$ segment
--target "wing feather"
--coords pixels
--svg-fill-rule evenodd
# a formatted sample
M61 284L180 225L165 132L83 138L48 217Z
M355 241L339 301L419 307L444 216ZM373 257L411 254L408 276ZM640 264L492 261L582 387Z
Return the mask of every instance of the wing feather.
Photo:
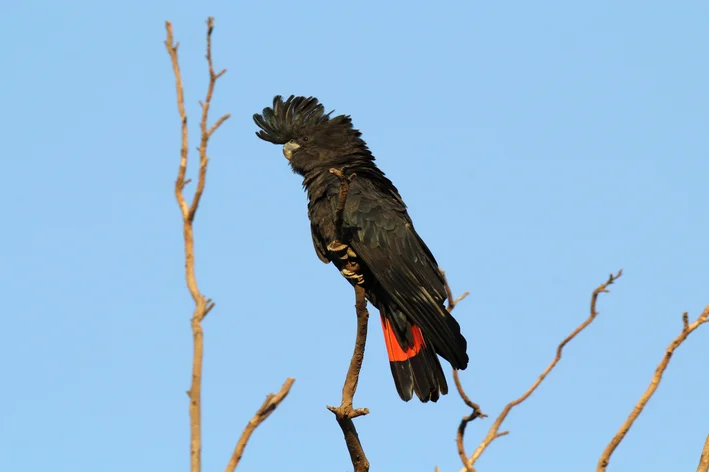
M348 199L345 209L345 224L353 230L350 245L384 292L410 319L412 323L420 326L439 354L457 368L464 368L467 364L466 344L458 324L445 308L446 293L438 266L430 251L417 234L401 200L388 198L371 185L369 181L352 182L363 187L357 194L357 199L351 203Z

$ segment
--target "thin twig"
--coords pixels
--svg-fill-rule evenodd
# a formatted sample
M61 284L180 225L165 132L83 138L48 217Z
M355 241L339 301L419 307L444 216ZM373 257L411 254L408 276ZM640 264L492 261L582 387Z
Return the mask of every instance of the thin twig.
M464 435L467 424L478 418L484 418L488 416L482 412L480 406L469 398L462 387L457 370L453 368L453 376L458 392L465 404L472 409L471 414L463 417L457 431L456 440L459 454L467 472L476 472L474 466L467 464L467 455L464 444ZM453 295L451 288L444 270L439 268L439 270L444 282L444 286L448 301L447 309L449 313L453 311L457 304L462 300L469 295L468 291L456 299Z
M337 421L343 433L355 472L365 472L369 470L369 462L364 452L352 419L368 414L369 410L365 408L353 409L353 399L357 386L365 351L369 313L367 309L366 294L365 290L360 284L354 284L356 302L357 324L357 333L354 351L352 356L343 388L340 407L326 406L330 411L334 413ZM330 169L330 172L340 178L341 186L335 218L336 235L337 241L343 241L342 229L343 225L343 214L346 200L351 182L355 174L345 177L344 170Z
M597 472L605 472L612 454L617 447L624 438L633 424L657 389L664 373L674 352L687 338L690 334L703 324L709 322L709 304L700 315L693 323L689 324L687 315L683 313L683 328L681 332L670 344L667 348L661 361L657 367L648 387L634 407L630 415L622 425L617 433L612 439L600 457L597 467Z
M200 165L198 186L189 211L189 220L193 220L203 192L206 179L206 173L208 161L207 152L207 147L209 139L213 132L225 121L230 117L230 114L226 114L219 118L212 127L208 131L208 114L216 81L226 72L225 68L215 75L211 53L211 36L214 26L214 17L209 17L207 21L207 44L206 57L208 64L210 78L205 101L201 103L202 111L202 118L200 123L201 135L201 140L199 149L200 159Z
M470 415L463 417L458 429L456 441L460 458L467 472L475 472L475 468L470 464L468 462L464 444L464 435L467 424L478 418L485 418L488 416L482 412L480 406L476 403L471 401L465 392L460 381L457 369L453 369L453 375L456 387L465 404L471 408L472 412Z
M251 435L258 426L275 410L288 394L295 380L292 378L288 378L283 385L277 394L270 393L262 405L251 420L249 421L236 445L230 460L226 468L226 472L234 472L242 457L247 443Z
M705 441L701 456L700 457L700 461L696 472L709 472L709 434Z
M176 81L177 101L181 124L181 155L177 178L175 184L175 196L182 214L185 257L185 270L187 287L195 303L191 324L193 335L193 360L191 385L188 395L190 399L190 427L191 433L190 450L191 472L200 472L201 468L201 383L203 356L203 331L201 323L204 318L214 306L213 302L205 297L199 290L195 274L194 253L193 220L204 188L206 176L208 135L205 140L204 132L200 149L200 170L197 190L193 198L192 205L188 207L183 191L187 182L185 178L188 161L188 140L187 117L184 104L184 92L178 58L178 45L174 43L173 30L170 21L165 22L167 37L165 44L171 60ZM206 126L210 99L216 78L211 72L211 34L213 26L213 19L209 17L207 37L207 56L210 68L210 80L207 103L203 110L202 129Z
M471 414L463 417L457 431L456 440L459 455L467 472L476 472L474 467L468 463L467 456L464 444L464 436L467 425L477 418L485 418L488 416L483 413L479 405L471 400L465 392L460 381L458 371L453 368L453 376L458 393L466 405L472 409ZM444 286L448 301L447 309L450 314L459 302L469 295L468 291L456 299L453 295L445 271L439 268L439 270L444 281Z
M463 463L467 466L473 466L489 445L497 438L510 433L507 431L499 432L500 427L508 415L512 408L525 401L539 386L546 377L555 367L561 359L563 348L591 323L597 317L598 313L596 309L597 300L600 293L609 293L607 287L615 282L618 278L622 276L622 269L616 274L610 274L608 280L595 289L591 298L590 313L589 317L570 334L558 345L555 357L534 383L522 396L506 405L491 427L487 435L474 452L468 461ZM463 468L460 472L466 472L471 469Z
M444 285L448 301L448 305L447 308L449 312L452 312L456 305L468 296L471 293L468 291L464 292L462 295L457 298L454 298L446 274L444 270L439 268L439 270L444 281Z

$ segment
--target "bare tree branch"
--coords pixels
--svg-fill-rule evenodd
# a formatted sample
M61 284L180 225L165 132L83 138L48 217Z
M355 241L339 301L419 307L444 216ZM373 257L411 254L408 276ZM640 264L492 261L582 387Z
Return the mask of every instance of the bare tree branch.
M456 440L459 455L467 472L476 472L474 467L470 464L468 462L464 444L464 435L467 424L478 418L487 418L486 414L482 413L480 406L476 403L471 401L465 392L460 381L457 369L453 369L453 375L457 390L462 399L472 410L471 414L462 418L461 422L458 428Z
M465 467L460 472L469 472L475 463L490 444L496 439L509 433L508 431L499 432L500 427L508 415L512 408L523 402L535 391L550 372L551 372L561 359L563 348L591 323L597 317L598 313L596 309L597 300L600 293L606 293L610 291L606 288L615 282L618 278L622 276L622 269L616 274L610 274L608 280L595 289L591 298L590 313L589 317L560 343L557 348L556 356L530 388L520 397L506 405L491 427L487 435L474 452L470 459L464 462Z
M700 460L697 470L697 472L709 472L709 434L705 441Z
M457 390L466 405L472 409L472 413L462 418L461 422L458 428L456 441L460 458L464 465L467 472L476 472L474 467L468 463L464 443L464 435L467 424L478 418L485 418L488 416L483 413L479 405L471 400L465 392L460 381L457 369L453 369L453 376ZM448 301L447 309L450 314L453 311L457 304L469 295L468 291L459 297L455 298L450 287L445 271L439 268L442 278L443 276L445 290Z
M178 44L174 43L172 24L167 20L165 24L167 35L165 45L171 59L176 82L178 111L181 119L181 157L174 191L182 215L185 257L185 269L187 286L195 304L191 323L193 335L193 358L191 386L188 395L190 399L190 429L191 433L190 452L191 472L201 472L201 385L203 358L203 336L202 321L214 306L213 302L205 297L199 290L195 273L193 223L205 186L208 161L207 150L210 137L231 115L227 114L220 118L208 129L209 108L216 82L227 70L214 73L211 51L211 36L215 20L211 17L207 20L207 43L206 58L208 63L210 78L205 102L200 102L202 109L202 118L200 123L201 139L199 149L200 167L197 187L191 205L187 204L183 191L190 179L185 180L188 161L188 138L187 117L184 104L184 90L178 58ZM250 421L236 446L234 453L227 467L227 472L233 472L243 454L244 448L254 429L271 414L289 392L294 380L289 378L277 395L270 394L254 418Z
M234 472L242 457L247 443L251 435L255 430L277 407L285 398L288 394L295 380L292 378L288 378L283 385L280 391L276 394L270 393L260 408L246 426L235 448L231 458L226 468L226 472Z
M186 183L185 178L188 160L188 140L187 117L184 105L184 93L178 58L178 45L174 43L172 26L170 22L166 22L167 37L165 44L171 59L176 82L178 111L181 119L181 135L182 139L180 164L175 185L175 194L183 219L183 234L184 240L186 280L189 291L194 301L195 305L191 323L193 335L193 362L191 387L188 393L190 400L190 415L191 437L190 447L191 467L191 472L200 472L201 468L201 382L203 355L203 333L201 322L214 305L199 290L196 279L194 261L194 243L192 223L203 188L206 174L206 143L204 143L204 154L200 152L199 192L195 194L192 205L193 210L188 207L183 192Z
M369 314L366 306L365 289L359 284L354 284L356 302L357 324L357 333L354 351L350 363L342 392L342 398L340 407L326 406L334 414L343 433L355 472L367 472L370 465L362 447L360 440L352 419L368 414L369 410L365 408L353 409L353 399L357 386L361 367L364 357L366 342ZM355 174L346 177L343 170L333 169L329 171L340 179L341 185L335 219L335 224L337 240L329 246L343 248L347 255L347 247L342 243L344 239L342 233L344 208L351 182ZM347 263L347 269L354 273L359 272L359 265L351 259Z
M605 472L612 454L620 443L624 438L641 412L657 389L664 373L674 352L687 338L690 334L703 324L709 322L709 304L700 315L693 323L689 324L687 312L683 314L683 327L681 332L669 345L651 380L650 384L637 403L629 416L603 452L599 460L597 467L597 472Z
M200 125L201 133L201 140L199 149L200 159L200 165L198 186L189 211L189 220L193 220L203 192L206 179L206 173L208 161L207 152L208 141L213 132L225 121L230 117L230 114L226 114L219 118L209 130L207 129L208 121L208 115L211 101L217 79L226 73L226 69L221 70L217 75L214 71L211 53L211 36L214 26L214 17L209 17L207 21L207 43L206 58L208 62L209 72L210 78L206 98L204 102L200 102L202 110L202 117Z

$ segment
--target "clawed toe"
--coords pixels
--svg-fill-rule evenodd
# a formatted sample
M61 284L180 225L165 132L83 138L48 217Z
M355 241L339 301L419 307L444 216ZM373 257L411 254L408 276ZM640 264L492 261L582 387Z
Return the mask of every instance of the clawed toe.
M362 274L352 270L346 269L342 269L341 273L346 279L350 280L354 280L357 285L362 285L364 282L364 277Z

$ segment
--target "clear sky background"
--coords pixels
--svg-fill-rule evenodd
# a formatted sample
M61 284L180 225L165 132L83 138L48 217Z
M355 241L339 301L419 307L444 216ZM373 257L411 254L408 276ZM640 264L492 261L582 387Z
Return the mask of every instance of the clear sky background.
M709 168L709 5L707 1L462 2L190 1L28 1L5 4L0 20L0 96L4 209L0 245L3 315L0 471L147 471L188 469L187 389L190 377L192 304L184 283L181 224L172 189L179 159L179 127L172 71L164 45L164 19L174 21L192 126L196 124L207 81L204 33L206 16L215 15L214 52L215 66L229 68L216 90L212 116L231 111L232 117L213 138L208 183L196 222L197 268L201 289L218 304L205 321L204 416L204 470L222 470L243 427L266 396L291 375L297 379L288 400L254 433L239 471L344 471L351 468L340 430L324 405L337 403L352 348L355 323L351 288L334 270L318 261L311 245L304 194L277 146L256 139L251 117L279 94L316 95L328 108L351 115L385 171L402 193L418 230L449 275L455 293L473 292L456 313L469 342L470 367L461 375L468 393L491 415L525 391L553 356L557 343L587 316L590 293L614 271L623 268L626 274L599 303L600 317L567 349L561 364L527 403L513 411L504 427L512 434L496 441L478 463L478 471L592 471L600 454L648 384L666 346L680 331L683 310L694 319L709 301L707 179ZM432 405L400 401L393 385L375 310L355 406L371 408L371 416L355 420L374 471L459 471L455 441L456 426L468 410L455 393ZM704 326L677 351L655 397L613 457L609 471L694 471L709 427L709 326ZM471 452L493 422L489 418L470 425L466 445Z

